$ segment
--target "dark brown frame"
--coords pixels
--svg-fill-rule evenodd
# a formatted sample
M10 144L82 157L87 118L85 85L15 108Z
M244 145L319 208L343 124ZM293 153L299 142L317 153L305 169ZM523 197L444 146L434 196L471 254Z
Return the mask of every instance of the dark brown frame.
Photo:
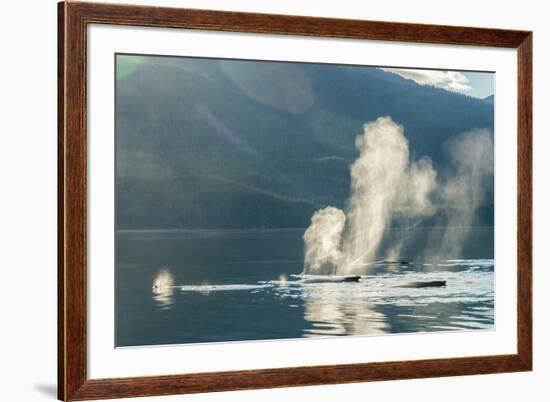
M199 10L67 2L58 3L58 399L63 400L83 400L311 385L524 371L532 370L532 32L478 28L397 23ZM320 366L113 379L87 379L87 78L87 77L87 27L90 23L276 34L496 47L518 49L518 177L517 290L518 294L517 353L508 355Z

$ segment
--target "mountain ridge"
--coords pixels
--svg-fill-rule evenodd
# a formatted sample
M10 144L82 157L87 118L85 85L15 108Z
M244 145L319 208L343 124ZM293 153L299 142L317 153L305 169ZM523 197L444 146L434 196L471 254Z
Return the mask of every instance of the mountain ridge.
M345 208L349 191L349 165L356 159L355 138L361 132L363 123L388 115L404 126L412 157L428 156L442 176L451 169L444 150L446 143L460 133L478 128L493 130L493 108L486 101L421 85L375 68L313 64L275 63L266 67L252 61L225 61L202 59L147 57L116 81L117 225L121 229L166 227L181 228L269 228L306 227L313 212L321 205ZM481 222L492 224L492 187L488 193ZM293 200L306 200L297 205Z

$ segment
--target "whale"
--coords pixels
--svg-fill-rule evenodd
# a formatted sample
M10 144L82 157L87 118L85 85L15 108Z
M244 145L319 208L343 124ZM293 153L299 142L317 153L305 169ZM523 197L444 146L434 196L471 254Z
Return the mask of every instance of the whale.
M441 287L445 287L446 285L446 281L444 280L436 280L434 281L420 281L412 282L402 285L395 286L395 287L406 288L420 288Z
M359 282L361 277L359 275L343 276L324 276L320 275L318 276L310 276L302 278L298 283L305 284L331 283L350 283Z

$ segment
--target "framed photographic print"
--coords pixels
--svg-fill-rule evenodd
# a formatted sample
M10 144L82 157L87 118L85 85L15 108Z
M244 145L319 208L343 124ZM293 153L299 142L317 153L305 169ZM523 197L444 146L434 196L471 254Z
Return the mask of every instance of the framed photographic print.
M80 400L522 371L532 368L531 188L532 32L519 31L74 2L59 2L59 346L59 400Z

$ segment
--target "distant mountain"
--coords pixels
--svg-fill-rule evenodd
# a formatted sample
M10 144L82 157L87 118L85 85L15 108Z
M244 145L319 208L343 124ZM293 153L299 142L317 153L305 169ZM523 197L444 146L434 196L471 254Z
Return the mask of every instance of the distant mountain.
M484 98L483 97L483 101L489 104L493 105L494 103L494 95L489 95L491 96L488 96Z
M444 151L445 143L457 134L476 128L493 129L493 106L486 101L428 86L421 86L397 75L374 68L314 64L276 63L260 66L258 62L210 60L206 59L149 57L125 72L116 82L116 124L117 224L120 229L143 228L269 228L306 227L314 211L328 205L344 208L349 192L349 166L357 156L354 143L365 122L387 115L404 126L413 157L429 156L441 173L449 168ZM492 188L482 218L483 223L492 224Z

